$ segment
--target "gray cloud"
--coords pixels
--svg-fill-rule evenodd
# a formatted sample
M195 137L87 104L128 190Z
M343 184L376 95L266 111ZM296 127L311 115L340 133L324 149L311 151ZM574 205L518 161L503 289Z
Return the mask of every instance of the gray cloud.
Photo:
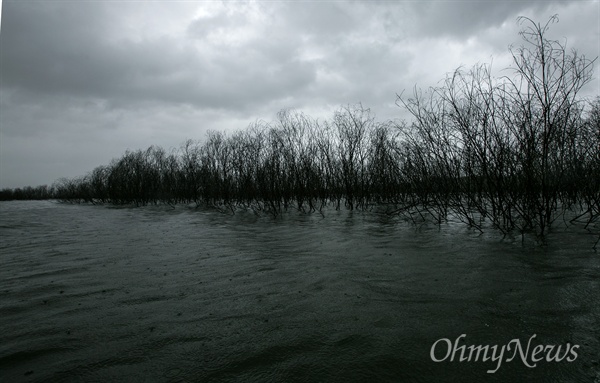
M126 36L116 41L106 40L101 32L93 33L88 30L88 21L98 29L113 27L104 20L85 19L90 14L97 16L102 13L84 6L78 13L72 10L66 15L61 14L65 8L39 9L26 9L13 4L4 11L12 16L5 23L2 35L2 46L11 51L2 55L4 85L54 94L66 94L82 97L98 97L119 105L144 101L157 101L177 103L189 103L201 108L240 109L248 110L256 105L280 98L305 86L315 79L315 67L295 56L296 46L285 41L253 40L247 42L242 49L235 46L209 44L198 49L194 42L165 37L134 40ZM214 17L208 21L220 27L209 27L210 31L220 30L222 35L227 35L227 28L237 27L244 21L242 13L235 17L219 19ZM202 22L195 20L188 29L193 36L199 33L197 26ZM205 31L205 37L210 37L212 32Z
M436 1L427 1L411 2L410 6L413 17L412 25L418 33L427 36L448 36L458 38L466 38L484 29L498 27L507 21L512 21L518 16L523 15L523 12L538 15L548 8L554 8L570 1L552 0L512 0L507 1L485 0L463 0L459 1L449 0L438 0Z

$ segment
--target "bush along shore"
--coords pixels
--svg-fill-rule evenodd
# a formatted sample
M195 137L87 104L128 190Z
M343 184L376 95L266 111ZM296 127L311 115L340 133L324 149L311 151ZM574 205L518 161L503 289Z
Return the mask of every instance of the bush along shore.
M0 192L0 199L56 199L66 202L129 205L194 203L233 212L240 208L277 215L289 209L321 213L326 206L353 209L383 208L387 213L404 215L413 220L444 222L450 215L481 231L486 223L506 234L511 232L545 234L555 221L579 222L592 229L600 215L600 98L590 100L579 97L580 90L592 80L594 61L567 49L561 42L546 38L548 30L556 17L541 25L527 18L520 18L523 45L510 49L514 65L502 72L504 77L494 77L490 65L479 64L468 70L461 68L446 77L442 84L425 92L416 90L409 96L397 95L397 104L412 114L412 122L377 122L369 110L360 105L342 107L328 120L321 121L294 110L282 110L275 122L256 122L246 129L230 134L210 131L204 141L187 140L180 148L168 151L154 145L146 150L129 151L108 165L98 167L83 177L59 180L50 187L5 189Z

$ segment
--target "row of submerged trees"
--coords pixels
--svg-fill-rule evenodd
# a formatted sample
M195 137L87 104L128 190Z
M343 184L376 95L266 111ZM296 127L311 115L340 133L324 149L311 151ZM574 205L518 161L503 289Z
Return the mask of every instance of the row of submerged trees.
M85 177L61 180L54 185L55 198L67 201L140 205L164 203L194 203L213 206L232 211L241 207L278 214L290 208L306 211L322 210L329 203L350 208L365 208L381 203L399 201L405 197L401 190L406 186L400 173L401 156L399 134L390 124L377 124L367 108L347 106L336 113L331 121L320 122L298 112L282 110L276 123L257 122L247 129L228 135L218 132L210 132L203 143L188 140L179 149L168 153L161 148L152 146L146 150L129 151L109 165L96 168Z
M42 186L33 187L29 186L22 188L17 188L13 189L7 188L0 190L0 201L15 200L42 200L51 199L55 197L54 188L50 187L47 185L40 185Z
M513 64L504 77L494 78L489 66L479 65L469 70L460 69L448 76L442 85L424 93L417 91L409 98L398 97L398 103L414 116L413 123L377 122L369 111L360 105L341 108L330 120L317 121L302 113L286 110L279 113L277 122L258 122L231 135L211 131L204 142L187 141L179 149L168 152L158 147L128 152L108 165L98 167L84 177L59 180L49 194L63 201L122 204L195 203L233 211L240 207L277 214L291 208L306 211L321 211L327 204L352 209L365 209L384 206L388 211L420 220L432 219L440 223L452 215L480 230L486 221L504 233L512 231L546 233L553 222L571 213L570 220L584 220L587 225L596 222L600 214L600 99L591 102L577 97L581 88L591 80L593 62L566 49L560 42L547 39L545 34L555 17L542 26L522 17L524 46L512 50Z

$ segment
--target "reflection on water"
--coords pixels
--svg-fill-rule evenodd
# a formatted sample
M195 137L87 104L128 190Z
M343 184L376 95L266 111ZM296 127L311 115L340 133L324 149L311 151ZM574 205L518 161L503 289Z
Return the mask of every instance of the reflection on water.
M592 382L600 380L600 258L591 248L594 236L575 229L554 234L543 247L498 239L492 234L479 236L460 225L414 227L396 218L374 214L332 210L322 215L289 214L277 219L245 213L230 215L181 207L114 208L57 204L52 202L3 202L0 206L0 381L158 381L162 382L259 381L497 381ZM578 358L572 362L540 362L536 368L528 368L517 359L504 363L494 375L485 373L496 366L490 362L432 362L430 348L438 338L455 339L463 333L468 345L503 345L518 337L524 344L535 333L535 344L580 345Z

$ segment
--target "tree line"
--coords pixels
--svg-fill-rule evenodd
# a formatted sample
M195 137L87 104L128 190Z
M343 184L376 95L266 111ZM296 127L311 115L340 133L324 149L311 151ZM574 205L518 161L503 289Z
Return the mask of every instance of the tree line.
M127 152L107 165L97 167L85 176L57 181L53 186L0 191L0 199L53 198L61 201L136 205L193 203L231 211L241 208L277 215L291 208L312 213L331 205L353 209L383 208L389 213L405 215L411 219L441 222L452 216L480 230L487 221L502 232L535 232L543 236L557 219L567 219L591 225L600 217L600 98L588 100L579 97L580 90L591 81L594 61L567 49L563 43L547 38L548 27L557 20L555 16L543 25L521 17L523 45L510 49L514 64L500 77L493 77L491 65L479 64L470 69L459 68L436 87L423 92L415 89L411 96L397 95L397 104L411 113L412 122L378 122L370 111L359 104L342 107L329 119L321 121L294 110L282 110L274 122L257 122L235 133L209 132L204 142L188 140L180 148L167 151L158 146Z

